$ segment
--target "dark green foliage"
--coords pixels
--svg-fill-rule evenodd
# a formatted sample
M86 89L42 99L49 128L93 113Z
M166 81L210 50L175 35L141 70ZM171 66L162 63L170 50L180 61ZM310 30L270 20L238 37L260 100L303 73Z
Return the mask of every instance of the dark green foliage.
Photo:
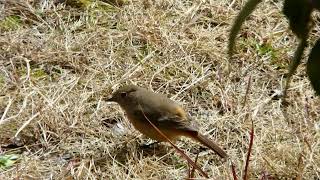
M319 10L320 10L320 1L318 0L311 0L311 5L312 3L313 7Z
M320 9L320 4L319 0L284 0L283 13L287 17L289 21L290 27L293 32L299 39L299 44L296 50L293 58L290 63L286 86L284 90L284 97L289 86L290 80L292 76L301 62L304 50L307 45L307 41L309 32L311 28L311 14L314 9ZM256 7L260 0L248 0L244 7L240 12L233 25L231 31L229 35L229 39L228 52L231 59L233 54L233 50L236 36L240 30L241 26L245 20L252 12ZM320 63L318 59L320 59L320 50L319 39L318 41L310 54L307 66L307 73L313 87L316 91L318 96L320 93Z
M237 35L239 31L241 26L245 20L253 11L256 7L261 1L262 0L249 0L241 11L238 15L231 29L230 36L229 35L228 53L230 56L234 53L233 52L235 41L236 35Z
M310 15L312 11L312 7L308 0L285 0L283 8L283 12L289 20L290 27L291 29L300 39L306 37L309 31L309 29Z
M309 56L307 63L307 73L313 87L318 95L320 95L320 69L319 71L320 63L320 39L318 39L318 40L312 49Z

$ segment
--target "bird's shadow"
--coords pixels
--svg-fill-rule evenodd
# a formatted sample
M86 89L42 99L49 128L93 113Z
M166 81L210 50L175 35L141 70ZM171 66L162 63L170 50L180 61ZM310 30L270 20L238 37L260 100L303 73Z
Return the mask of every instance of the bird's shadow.
M182 156L181 159L174 155L175 153L177 156L177 152L175 152L173 146L172 148L169 144L162 142L158 143L158 142L147 144L140 141L132 141L127 143L119 144L110 151L109 150L109 155L111 155L113 160L120 164L124 165L132 163L132 159L137 159L141 160L150 158L161 159L165 163L169 165L172 165L181 164ZM206 151L206 148L199 148L192 149L194 148L190 149L189 148L189 153L194 154L190 156L192 159L200 152ZM96 159L96 165L100 164L101 165L105 164L107 162L105 158L99 159L101 160ZM213 163L215 164L218 162L212 162L209 164Z
M172 164L175 162L170 162L170 156L165 156L168 154L172 153L171 149L173 148L171 146L164 143L159 143L157 142L149 144L143 143L136 141L135 142L125 143L121 145L114 148L110 153L111 156L112 154L112 159L118 162L118 163L125 164L129 163L133 159L137 158L142 159L155 157L156 158L160 158L168 163Z
M158 142L155 142L147 144L143 143L138 145L137 147L137 151L139 151L141 153L142 157L146 157L153 156L162 157L167 154L168 154L171 147L165 144L165 143Z

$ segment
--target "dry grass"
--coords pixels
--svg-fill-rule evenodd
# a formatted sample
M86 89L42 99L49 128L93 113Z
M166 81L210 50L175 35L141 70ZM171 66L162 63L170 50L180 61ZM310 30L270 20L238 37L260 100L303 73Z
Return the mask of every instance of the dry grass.
M261 4L242 29L242 33L237 43L237 54L232 62L233 72L227 75L227 58L226 51L229 29L235 16L243 5L244 1L182 1L162 0L154 2L149 0L137 1L128 1L124 6L118 7L93 4L87 8L73 8L53 5L52 1L44 0L28 5L11 1L0 1L0 14L2 21L7 17L17 15L21 17L17 26L0 25L0 108L2 116L0 123L0 153L9 154L20 154L20 158L14 166L1 172L0 179L51 179L181 179L187 177L188 164L166 143L151 149L141 149L140 144L149 142L127 122L123 113L117 105L104 102L100 99L123 83L134 83L166 94L182 104L194 118L198 120L202 132L208 135L224 147L235 165L239 177L242 177L250 135L251 120L255 127L255 136L249 170L251 179L260 178L265 175L277 179L289 179L302 177L306 179L320 179L320 148L319 99L315 97L302 65L294 76L288 94L289 105L285 107L280 106L280 100L272 99L272 94L282 89L286 72L285 68L292 56L297 43L280 11L282 5L269 0ZM209 151L202 151L199 156L198 163L213 179L232 179L230 163L221 161L217 155ZM194 158L200 146L186 138L176 144ZM319 27L316 26L312 39L319 38ZM249 92L246 98L246 91L250 77ZM9 148L15 146L24 145L19 148Z

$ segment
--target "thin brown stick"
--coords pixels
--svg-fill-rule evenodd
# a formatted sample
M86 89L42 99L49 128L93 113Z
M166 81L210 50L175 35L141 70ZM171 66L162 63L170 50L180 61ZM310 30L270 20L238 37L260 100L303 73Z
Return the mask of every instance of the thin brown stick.
M237 173L236 175L235 167L232 161L231 163L231 167L233 178L234 180L238 180Z
M194 175L195 169L193 165L192 168L189 174L189 179L193 179L194 177ZM199 152L197 154L194 162L197 163Z
M250 142L249 144L247 157L244 171L244 175L243 179L245 180L249 179L249 173L248 175L249 167L250 157L252 150L254 135L254 127L253 122L252 120L252 125L250 135Z
M245 95L244 101L242 107L243 109L245 107L247 100L250 89L251 83L251 76L250 74L248 81Z

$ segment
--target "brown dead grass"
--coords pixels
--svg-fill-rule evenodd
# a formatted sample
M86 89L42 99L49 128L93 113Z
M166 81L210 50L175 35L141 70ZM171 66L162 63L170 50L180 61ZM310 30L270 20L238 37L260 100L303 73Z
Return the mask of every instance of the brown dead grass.
M166 143L151 149L142 149L139 144L149 142L127 122L123 113L117 105L104 102L100 99L123 83L133 83L163 93L180 102L199 123L201 131L208 135L224 147L235 165L239 177L242 177L250 136L251 120L255 127L255 136L250 164L250 175L252 179L260 178L264 175L278 179L291 179L301 176L305 179L320 179L319 99L315 97L302 65L294 76L288 94L288 107L282 107L280 101L272 99L272 95L283 88L287 64L292 56L297 43L281 13L281 3L270 1L263 2L245 24L237 43L237 54L231 64L233 71L228 75L226 50L229 30L234 18L244 2L240 1L174 1L168 0L154 1L129 1L121 7L91 5L87 8L73 8L53 5L51 1L44 0L40 2L29 1L29 5L0 1L0 19L17 14L22 18L18 28L1 28L0 45L0 108L2 116L0 123L0 154L20 153L20 159L14 166L1 172L0 179L50 179L181 179L187 177L188 164ZM213 179L232 179L230 163L221 161L217 155L209 151L202 151L199 156L198 163ZM187 152L194 159L200 145L187 139L183 139L176 144ZM312 39L319 38L319 27L316 25ZM245 105L245 95L250 76L251 81ZM24 145L19 148L8 148L10 144L17 146ZM270 50L265 53L262 48L269 46Z

